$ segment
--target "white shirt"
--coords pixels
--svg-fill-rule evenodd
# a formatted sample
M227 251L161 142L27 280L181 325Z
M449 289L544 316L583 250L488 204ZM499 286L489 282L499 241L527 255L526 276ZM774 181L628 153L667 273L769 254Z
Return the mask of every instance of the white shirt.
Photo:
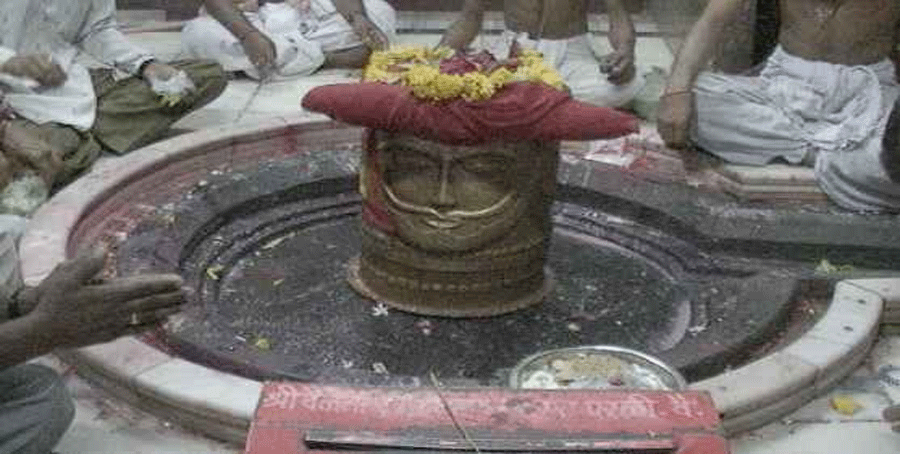
M37 123L53 122L70 125L83 130L89 129L94 123L96 111L96 98L88 71L84 66L74 60L81 50L102 62L130 74L135 74L141 65L153 57L150 53L132 44L120 31L116 22L114 0L0 0L0 64L13 56L40 53L49 53L67 74L67 81L59 87L30 89L26 84L18 84L6 77L0 84L0 90L11 107L17 114Z

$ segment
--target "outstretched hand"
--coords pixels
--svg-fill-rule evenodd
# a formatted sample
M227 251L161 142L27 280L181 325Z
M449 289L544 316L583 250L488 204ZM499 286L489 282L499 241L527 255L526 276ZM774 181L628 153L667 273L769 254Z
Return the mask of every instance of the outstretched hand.
M179 311L186 300L182 279L176 275L147 275L113 279L98 283L96 279L106 262L106 250L95 249L81 253L76 257L57 266L44 281L29 291L26 297L34 307L31 313L54 347L80 347L110 341L124 335L136 334L155 327Z
M19 77L32 79L36 81L43 87L56 87L63 84L67 78L65 71L47 54L27 54L13 56L0 66L0 72Z

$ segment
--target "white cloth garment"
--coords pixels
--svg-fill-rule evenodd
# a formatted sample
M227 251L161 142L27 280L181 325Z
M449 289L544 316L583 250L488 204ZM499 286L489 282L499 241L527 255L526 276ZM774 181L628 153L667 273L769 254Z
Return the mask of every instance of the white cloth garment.
M752 77L705 73L699 76L694 88L697 111L697 119L691 131L693 142L705 150L733 163L760 166L779 158L795 165L814 157L816 175L820 187L837 204L854 211L900 211L900 186L890 180L880 160L884 130L890 113L900 94L893 63L887 60L868 66L849 66L806 60L789 54L779 47L774 52L758 77Z
M18 54L47 53L67 74L67 81L59 87L31 89L27 84L0 85L0 89L11 107L19 115L37 123L55 122L86 130L92 126L95 119L96 101L93 86L87 69L74 61L80 50L101 61L129 74L135 74L142 63L153 57L150 53L134 45L119 31L115 18L115 0L1 0L0 5L0 64Z
M350 49L363 44L350 25L336 9L330 0L312 0L299 3L299 8L287 3L266 3L255 13L244 13L250 22L272 40L276 48L276 75L285 78L309 75L319 69L325 61L325 53ZM243 71L253 78L258 78L259 74L250 61L238 39L216 20L206 15L202 15L186 23L182 31L182 48L188 57L213 59L218 62L228 71ZM384 32L390 42L396 42L396 12L385 0L362 0L367 15L378 28Z
M536 40L529 38L527 33L520 33L506 30L489 50L499 58L507 58L512 42L518 42L519 46L541 52L548 64L557 70L571 91L573 98L593 105L605 107L622 107L633 99L644 85L643 76L636 75L631 82L621 85L616 85L608 81L608 75L600 70L600 57L591 45L589 35L585 34L566 39L553 40L547 39Z

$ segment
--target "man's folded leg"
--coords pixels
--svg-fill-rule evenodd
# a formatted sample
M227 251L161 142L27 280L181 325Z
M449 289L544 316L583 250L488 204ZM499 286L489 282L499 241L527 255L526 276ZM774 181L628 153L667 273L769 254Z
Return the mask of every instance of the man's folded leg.
M10 164L13 173L23 170L23 166L37 173L51 186L65 184L87 169L98 159L101 149L89 132L79 131L69 126L53 123L38 124L28 120L19 118L9 121L3 130L3 139L0 143L0 149Z
M140 147L147 145L160 138L170 126L189 113L207 104L219 96L224 90L227 84L226 76L221 66L216 62L205 60L186 60L169 63L172 67L185 71L197 89L187 94L175 106L169 106L162 102L161 96L151 90L146 82L136 77L114 80L111 71L97 70L91 72L98 99L96 120L92 130L93 136L105 147L116 154L124 154Z
M691 139L698 147L731 163L756 166L766 165L778 159L784 160L792 164L800 164L807 156L809 148L803 139L804 133L785 114L785 109L773 104L765 92L767 82L760 78L712 73L702 73L697 79L694 89L696 108L696 116L691 129Z

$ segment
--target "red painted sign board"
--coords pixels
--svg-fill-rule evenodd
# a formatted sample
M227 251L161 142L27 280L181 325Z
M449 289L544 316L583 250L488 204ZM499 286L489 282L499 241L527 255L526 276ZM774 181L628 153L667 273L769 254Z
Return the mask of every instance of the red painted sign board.
M391 454L466 451L499 452L600 452L613 450L638 453L729 454L727 442L720 434L719 416L709 395L699 392L598 391L549 391L490 388L450 389L424 388L378 388L342 387L292 383L269 383L265 386L247 442L245 454L325 454L348 451L385 451Z

